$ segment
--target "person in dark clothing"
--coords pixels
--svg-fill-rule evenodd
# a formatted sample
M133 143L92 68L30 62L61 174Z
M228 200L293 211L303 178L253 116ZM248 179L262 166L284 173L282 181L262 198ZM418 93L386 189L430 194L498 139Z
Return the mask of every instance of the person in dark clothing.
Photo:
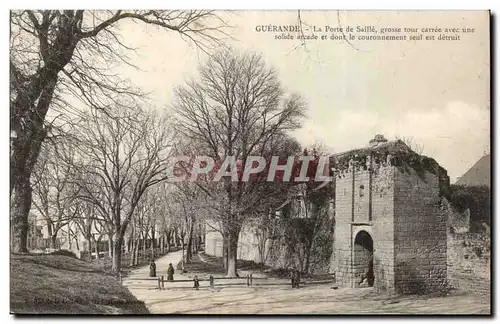
M199 280L197 276L194 276L193 282L194 280L194 288L197 290L199 290Z
M367 277L368 285L371 287L373 287L374 283L374 275L373 258L369 263L369 267L368 271L366 275Z
M300 273L298 269L295 268L291 271L290 276L291 274L292 288L299 288L300 278Z
M295 288L299 289L300 279L300 271L297 269L295 269Z
M155 260L151 260L150 267L150 271L149 276L152 277L156 277L156 265L154 261Z
M167 272L167 281L173 281L174 279L174 269L171 263L170 262Z
M364 281L366 278L369 287L372 287L374 283L374 273L373 264L373 260L372 258L369 262L368 269L366 273L361 276L361 281L360 279L359 285L361 285Z

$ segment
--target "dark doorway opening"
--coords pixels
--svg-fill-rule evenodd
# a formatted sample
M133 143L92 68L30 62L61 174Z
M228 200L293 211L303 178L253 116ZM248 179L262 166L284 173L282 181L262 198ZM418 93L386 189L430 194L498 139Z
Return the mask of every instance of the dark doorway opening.
M363 230L358 232L355 238L353 249L354 249L354 255L353 266L354 278L356 282L356 286L361 287L372 287L374 283L373 254L373 241L369 233Z

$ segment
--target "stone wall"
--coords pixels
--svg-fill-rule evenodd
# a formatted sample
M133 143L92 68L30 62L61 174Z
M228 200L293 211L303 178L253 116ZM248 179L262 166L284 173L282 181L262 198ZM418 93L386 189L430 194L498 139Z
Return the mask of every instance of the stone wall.
M338 286L351 286L352 278L351 268L352 260L352 255L351 242L353 241L351 223L352 223L353 201L353 176L352 172L347 172L337 175L335 187L335 236L334 240L335 248L335 252L334 259L332 259L330 272L336 272L336 278Z
M383 166L378 168L374 168L373 179L372 198L373 230L375 234L374 241L374 262L375 290L382 292L394 292L394 193L394 167L390 166Z
M448 230L452 233L465 233L470 232L470 226L471 220L470 209L466 208L465 210L461 211L456 210L446 198L443 198L442 205L441 207L444 213L446 213L448 218Z
M456 289L485 294L489 294L491 289L490 269L491 261L491 239L490 235L483 233L448 233L448 238L447 242L448 250L448 276L450 285Z
M442 212L440 206L441 200L439 196L439 180L437 176L426 171L418 173L412 168L395 168L394 195L394 225L395 291L400 294L423 293L438 291L446 288L447 268L447 219L446 214Z
M373 258L375 281L375 288L380 291L394 289L394 273L393 269L394 261L393 239L394 235L393 215L394 205L393 190L394 184L394 168L390 166L384 166L380 164L374 165L372 171L358 168L353 172L351 168L338 174L336 181L335 209L335 251L329 269L336 272L337 283L341 286L348 287L355 287L363 271L369 264L358 264L354 257L353 246L356 236L361 231L367 231L373 240Z
M222 257L223 253L223 239L217 223L207 219L205 229L206 227L205 238L205 253L209 255L217 256L218 257Z

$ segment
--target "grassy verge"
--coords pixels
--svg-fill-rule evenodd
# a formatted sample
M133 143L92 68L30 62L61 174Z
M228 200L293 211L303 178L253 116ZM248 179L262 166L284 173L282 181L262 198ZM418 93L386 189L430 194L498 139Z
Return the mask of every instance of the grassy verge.
M211 256L201 252L199 255L194 255L191 261L185 264L185 269L189 274L201 276L208 275L224 276L227 273L223 266L223 262L222 257ZM264 275L269 278L282 279L288 279L290 274L290 269L274 269L268 266L256 263L254 261L242 260L237 260L237 269L240 274L250 272L255 274L258 273ZM326 274L308 275L302 274L300 278L315 280L331 280L332 278L330 274Z
M35 314L39 313L52 314L147 314L148 312L143 302L139 301L107 271L101 265L97 266L71 257L59 255L30 255L12 254L10 260L10 309L13 314Z
M145 253L139 250L138 265L134 266L130 266L131 253L123 253L121 263L122 274L124 275L128 274L131 270L139 268L149 264L152 256L151 252L148 249ZM112 260L109 256L105 256L100 258L99 260L93 259L92 264L106 272L110 272L112 268ZM160 253L159 250L155 253L155 260L165 255L167 253ZM176 251L179 249L174 247L170 249L170 252Z
M223 264L222 257L217 257L208 255L203 253L193 255L192 260L188 263L185 264L185 270L189 273L200 275L206 274L210 275L223 276L226 274L226 270L224 269ZM265 270L263 266L252 261L241 260L237 260L237 267L238 271L250 271L259 272ZM180 262L177 267L178 269L180 266Z

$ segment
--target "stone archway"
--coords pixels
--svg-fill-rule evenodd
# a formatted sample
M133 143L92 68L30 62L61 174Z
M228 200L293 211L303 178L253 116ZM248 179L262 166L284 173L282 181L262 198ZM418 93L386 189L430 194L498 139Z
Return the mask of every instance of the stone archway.
M357 233L354 241L353 250L353 276L355 283L355 287L372 287L374 283L373 254L373 240L370 234L366 230L362 230Z

